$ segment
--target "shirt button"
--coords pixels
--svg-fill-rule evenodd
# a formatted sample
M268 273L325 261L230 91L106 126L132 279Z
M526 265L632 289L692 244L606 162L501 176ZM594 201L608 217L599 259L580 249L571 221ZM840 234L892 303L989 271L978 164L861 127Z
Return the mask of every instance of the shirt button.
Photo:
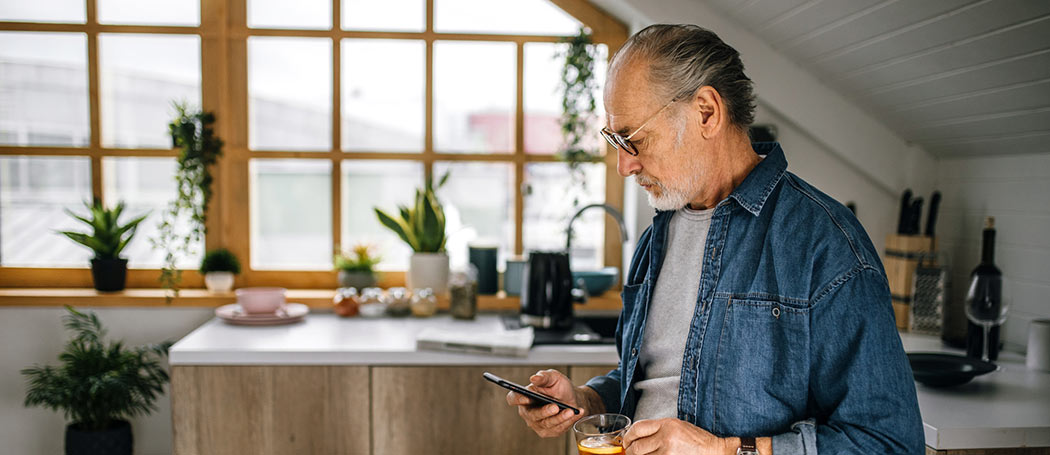
M631 356L633 357L637 356L637 349L635 348L634 347L631 351Z

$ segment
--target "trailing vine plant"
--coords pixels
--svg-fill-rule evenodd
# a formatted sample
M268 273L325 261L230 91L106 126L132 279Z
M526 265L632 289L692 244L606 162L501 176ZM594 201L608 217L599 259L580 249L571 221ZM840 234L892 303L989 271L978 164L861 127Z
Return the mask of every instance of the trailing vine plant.
M170 201L159 222L157 238L150 239L154 249L164 250L165 256L159 280L164 288L173 291L165 295L168 301L177 296L182 277L182 271L176 268L176 258L191 254L193 247L201 243L206 233L206 219L209 202L211 198L213 177L210 169L222 154L223 141L215 135L213 127L215 120L213 113L200 110L191 111L186 103L174 103L175 118L168 126L174 148L180 149L177 161L177 168L175 176L177 192L176 198ZM177 232L176 221L187 216L191 224L188 232Z
M599 133L592 129L597 116L595 93L598 89L594 74L595 60L597 51L587 30L582 27L576 36L563 40L568 46L554 58L563 59L560 84L563 114L561 118L561 129L564 141L561 149L557 154L557 158L568 163L572 186L582 190L574 193L574 206L578 204L579 196L586 191L586 180L584 170L581 164L599 162L603 160L603 148L594 141L594 135Z

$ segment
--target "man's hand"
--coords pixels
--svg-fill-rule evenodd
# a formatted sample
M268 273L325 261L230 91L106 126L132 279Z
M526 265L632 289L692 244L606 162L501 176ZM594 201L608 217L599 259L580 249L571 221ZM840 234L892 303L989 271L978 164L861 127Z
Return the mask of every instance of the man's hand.
M576 392L569 378L555 370L543 370L530 377L530 383L526 388L552 397L566 404L580 409L581 413L577 416L571 409L566 409L559 412L559 407L551 403L544 406L538 406L527 396L514 392L508 392L507 397L508 404L518 407L518 413L527 424L531 428L540 436L546 438L559 436L571 428L576 421L586 415L586 410L582 409L578 403Z
M715 454L719 455L735 453L735 448L731 448L729 442L687 422L677 419L668 418L655 420L642 420L633 424L624 436L623 442L627 455L645 455L649 454L668 455L677 454L700 455Z

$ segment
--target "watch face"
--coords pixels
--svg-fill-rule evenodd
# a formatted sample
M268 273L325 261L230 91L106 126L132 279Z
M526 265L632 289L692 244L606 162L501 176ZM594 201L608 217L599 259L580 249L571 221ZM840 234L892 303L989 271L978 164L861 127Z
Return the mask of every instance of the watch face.
M737 455L760 455L758 451L749 449L738 448L737 453Z

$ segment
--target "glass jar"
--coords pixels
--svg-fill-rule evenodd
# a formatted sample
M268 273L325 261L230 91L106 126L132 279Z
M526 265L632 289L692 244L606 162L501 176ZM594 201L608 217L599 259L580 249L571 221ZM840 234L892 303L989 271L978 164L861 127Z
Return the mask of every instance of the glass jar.
M400 287L395 287L387 290L386 300L387 304L387 312L390 316L399 317L403 317L409 315L411 312L411 297L406 288Z
M477 281L470 273L456 272L452 277L449 284L450 298L450 312L454 318L471 320L475 318L477 310Z
M382 316L386 313L387 305L384 298L382 289L375 287L371 287L362 289L360 300L360 316L373 318Z
M415 289L411 301L411 313L417 317L429 317L434 315L437 310L437 299L431 288L426 288L422 289Z
M360 305L360 297L357 293L356 289L352 288L338 288L333 299L333 311L338 315L342 317L352 317L359 315Z

